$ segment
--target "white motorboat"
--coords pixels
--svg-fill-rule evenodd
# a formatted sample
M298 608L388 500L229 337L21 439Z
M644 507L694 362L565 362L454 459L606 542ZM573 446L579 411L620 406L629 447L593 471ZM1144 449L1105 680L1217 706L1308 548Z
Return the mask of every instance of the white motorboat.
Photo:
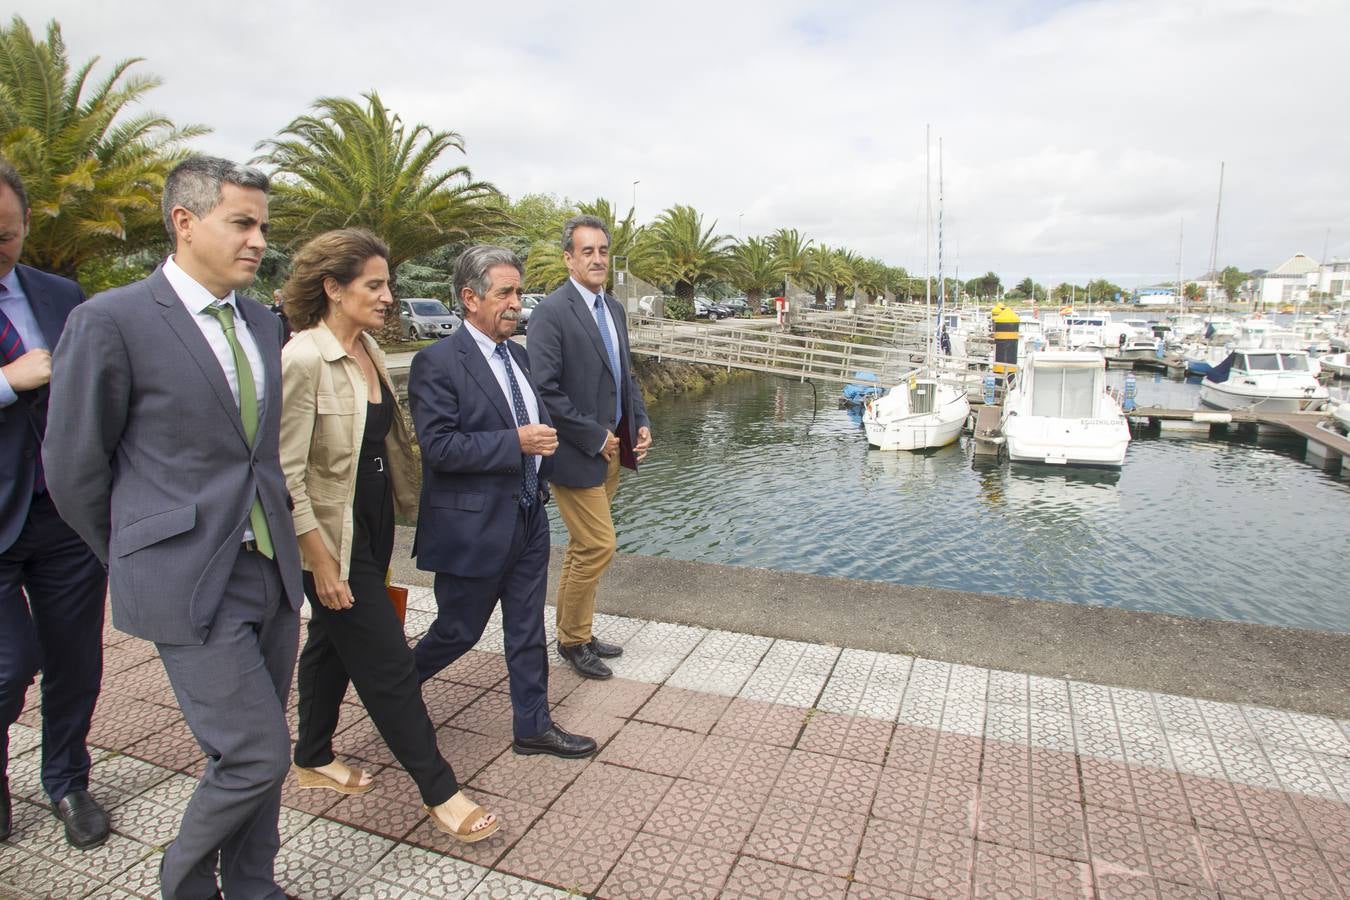
M1350 352L1342 352L1320 356L1319 361L1324 369L1339 378L1350 378Z
M1137 336L1127 338L1114 355L1115 359L1127 361L1159 361L1162 357L1162 340L1151 336L1147 337Z
M869 445L882 450L920 450L946 446L957 439L969 415L970 407L966 389L933 376L916 372L881 396L868 401L863 417L863 421Z
M1002 431L1011 461L1116 468L1121 467L1130 438L1128 423L1117 400L1107 390L1105 382L1105 359L1100 352L1054 350L1032 354L1021 367L1005 399Z
M1211 408L1268 412L1316 411L1325 405L1329 397L1328 389L1320 384L1310 371L1310 359L1305 353L1264 349L1234 350L1206 375L1201 386L1199 396L1202 403Z

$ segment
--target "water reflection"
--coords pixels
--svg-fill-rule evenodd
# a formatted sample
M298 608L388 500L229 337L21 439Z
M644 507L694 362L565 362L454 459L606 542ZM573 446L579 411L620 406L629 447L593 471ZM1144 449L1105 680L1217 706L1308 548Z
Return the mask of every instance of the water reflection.
M986 464L975 460L967 440L923 454L869 452L862 429L821 389L768 377L734 380L699 395L654 403L650 411L657 445L638 477L625 476L615 508L621 550L679 558L1350 632L1343 572L1350 555L1350 477L1332 476L1304 463L1296 442L1231 435L1210 440L1139 433L1120 472ZM1195 386L1140 377L1140 403L1193 408ZM554 540L566 539L555 513Z

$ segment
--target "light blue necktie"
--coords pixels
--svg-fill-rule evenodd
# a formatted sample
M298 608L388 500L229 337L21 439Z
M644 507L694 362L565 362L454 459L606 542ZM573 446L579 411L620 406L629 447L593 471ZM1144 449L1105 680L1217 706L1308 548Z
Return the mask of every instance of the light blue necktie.
M503 362L505 366L517 425L522 426L531 424L528 411L511 363L506 342L498 343L494 352ZM522 490L520 505L527 509L532 506L538 496L538 474L533 457L527 454L522 454Z
M622 416L622 400L621 371L615 346L609 331L603 293L596 295L595 306L596 318L601 338L607 353L616 389L615 426L616 432Z

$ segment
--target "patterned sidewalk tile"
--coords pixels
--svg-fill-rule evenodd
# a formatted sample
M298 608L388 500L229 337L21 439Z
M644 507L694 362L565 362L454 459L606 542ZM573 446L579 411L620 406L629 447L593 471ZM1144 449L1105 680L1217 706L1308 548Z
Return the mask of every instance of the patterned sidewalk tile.
M277 878L285 889L302 897L707 897L1271 897L1346 898L1350 883L1350 724L1321 717L859 650L601 615L596 633L626 647L609 682L586 681L551 654L549 701L560 726L597 738L600 753L582 761L512 754L512 713L498 614L478 647L423 686L440 749L470 796L501 819L500 831L485 841L465 845L437 831L422 809L415 784L388 751L353 691L344 702L335 750L376 775L376 789L356 797L297 788L293 775L284 782ZM104 689L94 722L92 790L111 812L115 834L104 847L83 853L70 849L41 789L38 685L9 739L15 833L0 848L0 897L156 897L160 850L171 841L206 760L182 719L152 645L106 630ZM415 639L437 615L432 590L411 589L407 633Z

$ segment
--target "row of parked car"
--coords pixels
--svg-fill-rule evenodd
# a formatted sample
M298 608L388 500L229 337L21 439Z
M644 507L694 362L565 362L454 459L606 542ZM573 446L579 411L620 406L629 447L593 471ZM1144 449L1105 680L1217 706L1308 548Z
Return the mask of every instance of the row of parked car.
M403 336L410 341L436 339L452 334L462 322L462 310L452 309L440 300L432 298L409 298L399 300L399 315ZM703 297L695 297L694 304L696 317L717 320L732 317L746 317L756 313L766 314L774 312L773 298L761 299L757 309L753 309L745 296L716 301ZM531 311L545 298L545 294L528 294L523 296L521 315L517 329L517 334L527 334ZM656 303L661 297L642 297L638 307L648 315L653 314Z
M462 310L452 309L440 300L432 298L407 298L399 301L399 316L403 337L410 341L436 339L452 334L463 322ZM533 308L544 298L544 294L528 294L523 296L521 314L517 327L517 334L527 334L528 321Z

